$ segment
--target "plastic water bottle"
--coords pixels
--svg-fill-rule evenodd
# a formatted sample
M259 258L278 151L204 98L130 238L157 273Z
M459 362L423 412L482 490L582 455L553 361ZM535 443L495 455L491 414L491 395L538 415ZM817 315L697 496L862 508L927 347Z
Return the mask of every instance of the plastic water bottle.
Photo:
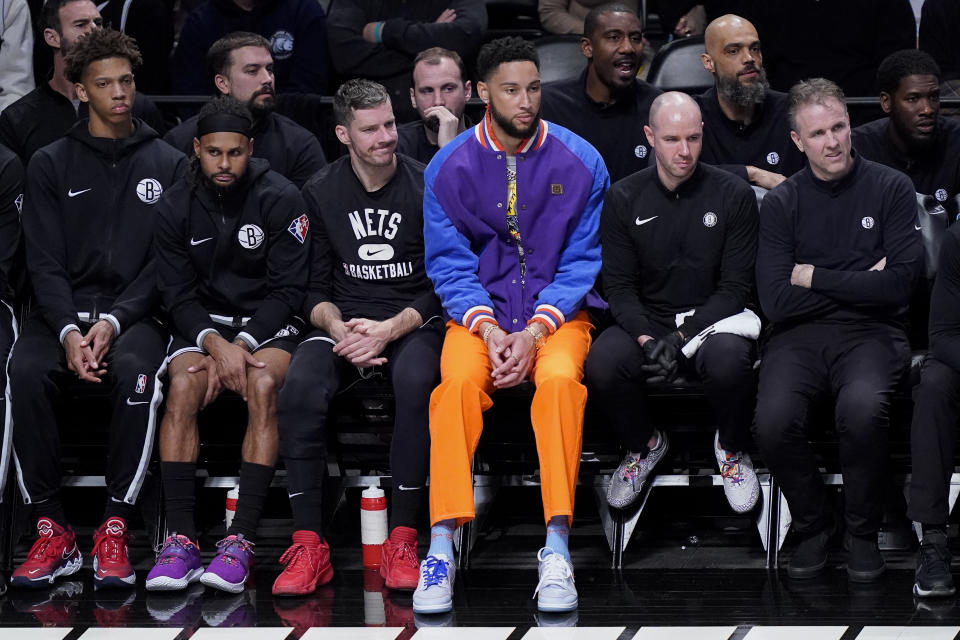
M371 486L362 492L361 501L361 534L363 566L368 569L378 569L381 563L382 553L382 545L387 536L388 530L385 492L380 487Z

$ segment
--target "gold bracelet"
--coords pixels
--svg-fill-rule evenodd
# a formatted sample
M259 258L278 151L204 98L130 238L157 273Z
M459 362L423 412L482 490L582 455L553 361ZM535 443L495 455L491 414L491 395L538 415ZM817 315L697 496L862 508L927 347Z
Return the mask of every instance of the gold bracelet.
M544 335L541 332L534 328L532 324L528 324L523 330L527 332L533 336L535 349L539 351L545 339Z
M498 328L496 324L491 324L483 332L482 336L482 340L486 346L486 344L490 334Z

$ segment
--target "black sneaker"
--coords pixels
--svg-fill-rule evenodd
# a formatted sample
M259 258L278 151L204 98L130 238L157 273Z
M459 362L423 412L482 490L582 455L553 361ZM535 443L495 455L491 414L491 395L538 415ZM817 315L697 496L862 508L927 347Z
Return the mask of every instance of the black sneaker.
M865 537L861 537L848 534L846 544L848 555L847 570L849 580L855 582L871 582L880 578L885 570L885 561L880 553L876 534Z
M951 572L951 554L948 547L946 534L941 531L929 531L924 534L918 554L914 588L914 594L919 597L944 597L954 595L956 591Z
M809 534L800 541L791 557L787 570L788 576L795 579L806 579L815 577L821 574L827 563L827 546L833 532L832 527L815 533Z

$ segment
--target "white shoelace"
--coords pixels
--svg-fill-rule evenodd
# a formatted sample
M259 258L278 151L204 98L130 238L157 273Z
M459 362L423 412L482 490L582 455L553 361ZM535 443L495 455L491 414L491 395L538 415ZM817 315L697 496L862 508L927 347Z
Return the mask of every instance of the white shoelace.
M543 563L543 571L533 596L536 597L540 590L547 586L565 586L566 580L574 581L574 576L569 563L561 556L554 552L546 556L545 558L541 556L543 549L538 555L538 560Z

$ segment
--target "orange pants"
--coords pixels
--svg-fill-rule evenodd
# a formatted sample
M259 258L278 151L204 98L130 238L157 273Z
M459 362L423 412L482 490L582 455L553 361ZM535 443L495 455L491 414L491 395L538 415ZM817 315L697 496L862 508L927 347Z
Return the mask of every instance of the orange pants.
M482 340L457 323L449 321L441 356L441 382L431 395L429 411L431 442L430 485L430 510L431 524L454 518L458 525L475 518L471 465L483 426L482 413L493 405L490 395L494 390L491 365L486 347ZM581 453L584 410L587 397L587 390L581 383L584 362L590 346L592 325L586 312L581 312L547 338L536 355L530 376L536 388L531 407L531 417L540 465L541 488L545 522L554 516L565 515L572 520L575 489Z

